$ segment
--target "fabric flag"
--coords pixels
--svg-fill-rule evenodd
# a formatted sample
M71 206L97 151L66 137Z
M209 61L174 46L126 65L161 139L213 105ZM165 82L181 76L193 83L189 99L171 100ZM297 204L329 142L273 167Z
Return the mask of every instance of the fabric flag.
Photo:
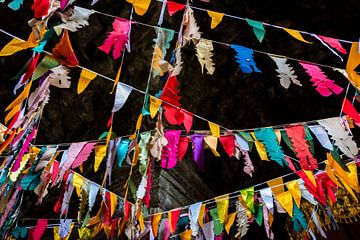
M162 215L163 214L159 213L155 215L154 215L151 220L151 222L153 233L153 234L156 238L158 235L159 222L160 222Z
M303 62L299 62L300 64L306 71L309 75L310 76L310 80L316 88L316 89L322 96L327 97L335 93L336 95L340 94L343 90L343 88L337 85L336 85L334 80L330 80L318 66L313 64L308 64Z
M156 115L162 103L162 100L158 98L151 96L150 97L150 114L151 118L154 118Z
M235 142L234 135L230 134L232 135L226 135L220 136L220 138L219 139L226 153L231 157L234 155L235 149Z
M213 136L219 138L220 136L220 126L212 122L208 121L208 122L211 132Z
M326 131L322 126L318 125L311 125L309 126L308 126L311 131L316 137L317 139L323 147L331 151L333 150L333 146L330 141L329 137L326 132Z
M125 159L129 148L130 140L128 139L121 139L121 140L118 146L116 155L117 157L117 162L118 167L121 167L123 162Z
M107 145L97 145L99 146L95 146L95 158L94 167L94 171L97 172L99 168L101 163L105 157L106 155L107 149Z
M16 38L13 38L10 42L5 45L0 52L0 56L9 56L14 54L22 50L25 48L17 46L17 44L22 43L24 43L24 41Z
M74 173L73 178L73 179L72 183L77 193L78 197L79 197L81 193L81 189L84 182L84 178L80 174Z
M265 30L262 22L257 21L248 19L246 19L246 21L253 29L253 31L255 35L259 42L262 42L264 38L265 34Z
M287 89L290 87L291 83L296 84L294 85L302 86L301 82L298 79L297 75L295 75L295 70L287 63L287 59L285 58L270 56L277 66L276 72L278 73L277 76L279 77L281 86Z
M320 39L330 45L330 46L338 51L343 54L347 54L347 53L346 49L344 49L338 39L328 37L317 35Z
M195 47L196 53L196 55L201 66L201 72L204 73L204 66L207 71L207 74L211 75L214 73L215 69L215 63L214 63L212 58L214 54L213 51L214 50L212 41L210 40L204 39L200 39L196 45Z
M204 217L206 209L206 204L202 204L200 208L198 221L200 226L203 227L204 223Z
M283 179L284 178L276 178L271 180L270 180L266 182L269 187L270 187L272 191L275 196L283 192L284 192Z
M32 10L34 10L34 17L37 18L41 18L48 15L49 7L50 9L50 1L46 0L35 0L32 6L31 7Z
M227 218L227 215L229 203L229 195L224 196L216 197L215 196L215 200L217 207L219 220L221 224L225 224L224 223Z
M96 144L97 143L86 143L86 145L82 148L80 152L76 157L76 158L73 163L72 162L71 168L74 169L79 166L83 164L82 163L86 161L91 153L93 149Z
M118 83L116 89L115 100L112 112L116 112L120 110L124 105L125 103L132 91L132 89L131 87L121 83Z
M237 143L238 145L239 143L240 148L245 151L250 151L250 148L248 143L246 139L240 134L235 134L235 139Z
M353 42L351 48L348 58L347 64L346 67L346 71L350 82L359 90L360 88L360 75L354 70L358 67L360 63L360 52L358 51L359 47L359 43L357 42Z
M227 220L225 224L225 229L228 234L230 233L230 229L232 226L235 220L237 213L238 212L234 212L234 213L229 214Z
M262 199L265 205L272 215L273 213L274 215L274 206L273 197L272 193L271 188L263 188L265 189L261 189L260 192L261 199Z
M259 155L261 160L268 161L269 161L269 159L266 152L266 149L263 143L259 142L256 137L254 132L251 132L251 135L254 140L256 149Z
M261 72L257 67L253 55L254 54L253 50L245 47L233 44L229 45L235 50L236 54L235 59L236 57L236 62L238 63L240 67L243 72L244 73Z
M283 208L285 209L288 214L292 217L293 215L293 199L291 194L290 191L288 191L275 195L275 197Z
M198 202L198 203L193 204L189 207L189 211L190 227L192 231L192 236L196 236L198 234L199 230L198 218L199 218L200 211L202 204L202 202Z
M293 181L288 182L287 181L286 186L291 194L297 206L300 208L301 198L301 193L299 185L297 180L293 180Z
M15 11L19 10L20 8L23 4L23 0L15 0L11 2L8 4L8 6L9 8Z
M38 219L37 223L33 232L32 233L32 238L35 240L40 240L45 231L47 227L48 221L47 219Z
M60 219L60 221L59 234L61 239L66 238L67 236L71 234L71 229L72 229L71 227L72 219Z
M113 30L109 33L109 35L101 46L98 47L100 50L108 54L112 51L112 55L115 60L121 57L122 54L125 48L125 47L128 43L130 28L131 23L127 19L117 18L117 20L116 18L112 24L112 26ZM143 0L139 0L137 1L141 1Z
M283 28L285 31L293 37L300 41L310 44L312 43L304 39L300 32L297 30L290 29L286 28Z
M246 189L240 190L241 196L244 201L251 212L251 213L255 213L254 202L254 188L253 186Z
M348 99L345 99L342 111L347 115L354 120L356 124L359 124L360 122L360 115L353 105L352 104Z
M182 130L167 130L165 133L165 139L166 137L168 143L167 145L163 147L161 157L161 167L166 169L170 169L176 166L178 157L178 147L180 139L181 131Z
M84 69L82 69L78 83L77 93L79 94L83 92L89 84L97 75L97 74L91 71Z
M340 123L341 119L337 118L328 118L330 119L319 120L318 123L326 129L328 133L334 141L335 146L339 147L339 148L344 154L350 158L354 158L358 153L359 151L356 143L352 138L350 131L346 130Z
M216 157L220 157L220 155L217 151L216 149L217 149L218 138L215 137L211 135L212 136L208 135L210 136L205 136L204 139L205 142Z
M142 16L146 13L149 7L151 0L128 0L126 1L132 4L133 4L134 9L137 15Z
M180 233L180 240L189 240L193 239L191 237L192 233L191 229L187 229L189 230L185 230L184 232Z
M204 156L204 135L200 134L193 134L195 135L191 135L192 146L193 150L193 160L194 160L197 167L202 171L206 170L205 169Z
M293 126L285 128L287 134L291 140L293 148L296 153L296 155L300 160L300 164L303 169L306 170L310 171L315 170L318 166L317 160L314 158L309 148L309 146L305 138L306 135L304 126L298 125L297 126Z
M283 167L284 166L285 158L284 153L282 149L277 140L276 134L272 128L262 128L255 130L254 133L257 139L263 143L269 156L270 156L270 159L276 162L281 166Z
M205 223L203 226L202 230L206 240L214 240L214 233L213 229L214 227L214 222L212 221Z
M183 10L185 8L185 4L181 4L176 2L171 1L167 1L167 8L170 16L174 16L172 15L179 11Z
M214 29L222 20L224 16L224 13L217 12L213 11L207 10L208 15L211 17L211 29Z
M178 151L178 160L181 161L186 153L188 148L189 140L189 138L187 137L181 137L179 142Z
M91 210L95 203L96 198L98 193L100 189L100 186L91 182L90 181L89 188L89 200L88 198L89 204L89 209Z
M170 224L170 233L175 233L178 220L180 215L181 209L175 209L177 210L173 210L168 213L168 217Z
M60 40L52 50L52 54L54 58L58 59L62 64L71 67L75 67L79 65L79 63L76 57L72 47L68 33L68 30L64 30L63 36Z

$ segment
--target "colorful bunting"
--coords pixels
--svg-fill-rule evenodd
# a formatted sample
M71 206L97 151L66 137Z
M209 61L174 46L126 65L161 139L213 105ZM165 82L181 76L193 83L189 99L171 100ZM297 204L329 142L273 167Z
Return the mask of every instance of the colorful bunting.
M149 7L151 0L127 0L127 2L131 3L133 6L135 10L136 14L140 15L138 16L143 16L147 11Z
M176 226L180 215L181 209L175 209L177 210L173 210L168 213L168 216L170 224L170 233L173 234L176 230Z
M219 220L221 224L224 224L226 219L227 219L229 202L229 195L224 196L216 197L215 200L217 207L218 214Z
M201 66L202 74L204 71L204 66L206 69L208 74L212 75L214 73L215 69L214 64L212 59L213 55L213 49L214 51L213 45L211 40L201 39L200 39L195 48L196 48L196 55Z
M296 84L294 85L302 86L301 82L298 80L296 74L295 76L295 72L291 66L287 63L287 59L273 56L271 56L271 57L276 64L277 65L277 69L276 70L278 74L277 76L280 78L280 82L281 86L287 89L290 87L291 83Z
M360 54L358 50L359 48L359 43L357 42L353 42L351 48L348 58L347 64L346 66L346 70L348 77L349 80L352 84L354 86L358 89L360 89L360 77L358 73L354 70L358 67L360 63Z
M168 12L170 16L174 16L172 15L175 14L175 13L184 9L186 5L171 1L166 1L167 5Z
M52 50L52 54L54 58L55 58L63 64L70 67L75 67L79 65L79 63L76 57L72 47L68 33L68 30L64 30L63 34L60 40Z
M192 146L193 150L193 160L194 160L197 167L202 171L206 170L205 169L204 156L204 135L198 134L194 135L191 135Z
M167 144L162 150L161 167L166 169L170 169L176 166L178 157L178 147L180 139L181 131L179 130L167 130L165 133L165 139L166 137L168 143Z
M112 111L112 112L116 112L120 110L124 105L131 93L133 88L127 85L120 83L118 83L116 87L115 101L114 104Z
M320 39L330 45L330 46L338 51L343 54L347 54L347 53L346 49L343 48L341 44L338 39L323 36L317 35Z

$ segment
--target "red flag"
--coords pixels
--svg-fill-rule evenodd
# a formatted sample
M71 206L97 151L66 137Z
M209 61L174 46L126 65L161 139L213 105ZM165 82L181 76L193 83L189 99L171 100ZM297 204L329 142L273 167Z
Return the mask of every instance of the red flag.
M173 210L168 213L168 216L170 224L170 232L173 233L177 230L176 229L177 224L180 214L181 209L175 209L177 210Z
M223 136L219 136L221 137L219 139L224 149L229 156L232 157L234 153L235 148L234 135L227 135Z
M177 12L182 10L186 7L184 6L186 5L178 3L171 1L167 1L167 8L170 16L171 16Z

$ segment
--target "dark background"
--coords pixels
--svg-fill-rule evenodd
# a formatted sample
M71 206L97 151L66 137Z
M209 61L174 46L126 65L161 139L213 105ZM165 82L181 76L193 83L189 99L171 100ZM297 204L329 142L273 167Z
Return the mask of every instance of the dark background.
M294 68L304 87L299 87L292 84L288 90L282 88L276 75L275 64L267 55L255 53L255 60L262 73L243 74L235 61L233 49L214 43L214 59L216 70L212 76L202 73L192 43L182 50L183 69L179 77L181 101L184 108L205 118L231 129L242 129L302 121L306 121L338 116L345 91L338 96L322 97L312 86L308 76L296 61L288 61ZM352 0L335 1L329 0L288 1L274 0L225 0L206 3L194 0L193 5L204 8L327 36L353 41L357 41L360 28L360 20L359 15L360 1ZM78 95L76 91L80 68L71 68L72 84L71 89L59 89L51 87L50 101L44 111L36 144L71 142L96 139L107 129L106 125L113 105L114 95L109 94L113 83L98 76L82 94ZM265 27L266 33L264 41L260 44L249 26L243 21L225 17L216 29L210 30L210 19L205 12L194 10L196 19L204 38L241 45L266 52L283 55L293 58L344 68L347 61L342 62L326 48L314 38L304 35L306 39L315 43L307 44L296 40L280 29ZM251 154L255 167L255 172L252 178L244 174L242 162L227 158L220 147L222 158L214 158L210 152L206 153L206 172L201 174L193 165L189 149L186 159L181 164L189 165L189 171L194 171L201 176L208 187L215 195L209 196L204 194L199 201L261 182L288 172L272 162L263 162L259 160L255 151ZM120 63L98 49L111 29L113 18L96 14L90 16L89 26L69 35L80 65L110 77L114 79ZM133 25L131 35L131 53L126 53L120 81L145 91L153 49L153 40L156 36L154 29L140 25ZM12 79L31 56L31 51L24 51L9 57L0 58L1 79L0 84L0 109L4 109L14 98L12 91L18 79ZM31 31L26 22L32 18L33 14L30 8L32 2L26 1L20 10L15 12L6 7L7 1L0 8L0 24L1 28L25 40ZM113 131L119 136L131 134L143 102L143 95L133 91L124 107L115 114ZM122 0L115 1L101 0L91 8L90 1L76 1L76 5L95 9L99 11L128 19L130 14L131 5ZM153 0L147 13L141 17L134 15L134 20L156 26L162 3ZM183 11L178 12L171 18L166 11L163 26L179 31ZM124 167L112 176L118 176L110 188L119 193L123 193L121 188L127 176L128 168ZM339 73L327 68L321 69L339 85L346 89L348 81ZM45 201L45 206L29 209L28 215L44 214L47 205L51 208L56 197L50 194ZM90 165L85 168L85 177L101 182L104 165L95 176ZM150 91L152 95L162 89L164 82L158 79L152 79ZM194 118L193 130L208 129L207 122ZM144 118L142 130L154 129L154 119ZM11 38L1 33L0 38L0 46L4 46ZM325 158L325 150L315 152L320 162ZM275 226L275 233L279 232L281 240L287 235L280 232L282 226ZM352 98L355 92L354 88L350 87L348 98ZM174 49L177 36L176 34L170 49ZM346 49L350 50L350 44L342 44ZM2 122L5 115L1 110L0 118ZM172 55L168 52L167 59ZM51 50L51 43L47 48ZM52 213L45 213L50 217Z

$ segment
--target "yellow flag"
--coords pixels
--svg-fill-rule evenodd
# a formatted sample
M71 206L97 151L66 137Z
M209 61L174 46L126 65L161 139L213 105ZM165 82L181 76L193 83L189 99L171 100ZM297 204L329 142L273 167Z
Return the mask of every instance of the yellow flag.
M5 120L5 124L7 124L9 120L10 121L16 114L16 113L20 111L20 104L19 104L15 106L14 106L10 112L6 115Z
M5 45L0 52L0 56L9 56L15 54L15 53L20 51L24 49L23 48L18 46L16 46L16 44L24 42L23 40L20 40L16 38L13 38L10 42Z
M225 229L228 234L229 234L231 226L232 226L235 220L237 212L233 212L235 213L231 213L229 216L228 214L228 218L225 225Z
M275 196L279 194L284 192L283 179L284 178L277 178L266 182L269 187L270 187L272 191Z
M292 180L294 181L287 182L286 185L292 196L293 197L296 204L299 208L300 210L301 197L301 193L298 181L296 180Z
M89 84L97 75L97 74L91 71L84 69L82 69L78 83L77 93L79 94L83 92Z
M157 213L159 214L154 215L152 219L152 229L155 237L157 237L158 233L159 223L161 219L162 215L162 213Z
M209 127L213 136L219 138L220 136L220 126L212 122L208 121Z
M209 147L210 149L216 157L219 157L220 155L217 151L217 146L218 138L209 135L204 137L204 140Z
M283 208L292 218L293 214L293 201L292 196L289 190L285 192L281 193L277 195L275 195L275 197Z
M78 231L79 239L89 239L90 237L90 230L88 228L84 227L85 228L78 228Z
M206 208L206 204L202 204L200 209L199 214L198 220L199 224L201 227L202 229L204 222L205 221L203 221Z
M150 97L150 114L151 118L154 118L156 115L162 103L162 100L158 98L151 96Z
M142 115L140 112L140 115L139 115L137 120L135 132L128 138L131 140L135 139L137 135L137 131L140 129L142 121Z
M97 172L100 165L102 161L106 155L107 147L106 145L97 145L99 146L95 146L95 156L94 171Z
M223 224L227 218L228 209L229 201L229 195L224 196L216 197L214 198L217 206L218 214L220 223Z
M280 129L274 129L275 134L278 142L280 145L281 141L281 133Z
M74 173L73 178L73 185L76 190L78 197L80 197L81 192L81 188L84 181L84 179L80 174Z
M224 14L225 13L221 13L213 11L207 10L208 15L211 17L211 29L213 29L222 21Z
M117 203L118 200L116 195L112 192L110 192L110 203L111 207L110 212L111 210L111 215L112 217L115 212Z
M143 233L145 229L144 220L142 213L142 211L140 211L138 219L140 227L141 233Z
M290 29L286 28L282 28L293 37L300 41L310 44L312 44L312 42L310 42L304 39L300 32L297 30Z
M347 62L346 69L347 74L351 83L357 87L357 89L360 89L360 75L354 70L359 66L360 62L360 54L358 51L359 47L359 43L357 42L353 42L351 48Z
M258 141L254 133L255 132L251 132L251 135L255 141L253 142L255 142L255 146L257 151L259 155L261 160L268 161L269 161L268 155L267 155L265 146L264 145L264 144Z
M110 93L111 94L112 94L119 81L121 73L122 67L122 63L119 68L114 82L112 90Z
M13 102L9 104L5 110L6 111L10 110L11 109L17 105L19 105L22 101L28 97L32 84L32 82L31 80L23 90Z
M143 16L147 11L149 7L151 0L127 0L127 2L132 3L135 11L137 15Z
M67 236L63 238L60 237L59 230L59 226L55 227L54 226L53 232L54 230L54 240L68 240L71 234L72 230L74 226L74 223L73 223L69 225L71 226L70 227L69 232Z
M185 231L180 234L180 239L183 240L190 240L192 239L191 234L192 236L192 232L191 229L189 229Z
M306 175L315 187L317 186L315 178L312 171L303 170Z

